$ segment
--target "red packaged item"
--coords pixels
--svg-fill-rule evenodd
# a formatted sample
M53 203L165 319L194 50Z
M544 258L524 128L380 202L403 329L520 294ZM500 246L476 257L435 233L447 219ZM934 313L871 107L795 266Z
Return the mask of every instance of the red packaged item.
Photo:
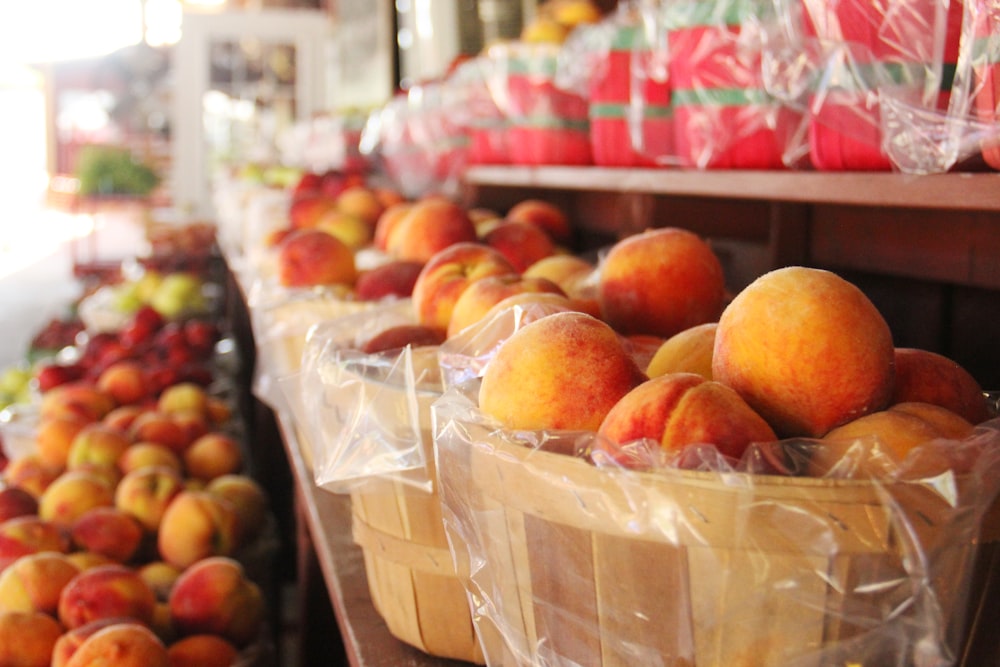
M974 37L972 51L970 60L974 74L974 109L978 119L995 126L1000 112L1000 70L997 65L1000 60L1000 8L988 0L976 0L970 4L969 19ZM983 158L986 164L995 169L1000 169L1000 132L988 132L979 142Z

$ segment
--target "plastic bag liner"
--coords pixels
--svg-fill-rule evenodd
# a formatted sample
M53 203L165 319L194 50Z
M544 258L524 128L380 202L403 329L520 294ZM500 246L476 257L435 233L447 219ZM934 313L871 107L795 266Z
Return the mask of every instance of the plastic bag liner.
M802 478L741 472L733 469L638 471L599 466L566 452L583 452L596 443L593 433L506 432L478 411L475 400L478 382L447 389L432 408L443 515L458 572L468 572L467 590L488 665L604 666L671 665L779 667L957 665L964 658L970 628L996 599L997 585L987 566L1000 536L1000 512L995 501L1000 483L1000 435L995 421L982 426L966 441L943 444L976 453L971 473L912 480ZM984 626L995 628L996 609Z

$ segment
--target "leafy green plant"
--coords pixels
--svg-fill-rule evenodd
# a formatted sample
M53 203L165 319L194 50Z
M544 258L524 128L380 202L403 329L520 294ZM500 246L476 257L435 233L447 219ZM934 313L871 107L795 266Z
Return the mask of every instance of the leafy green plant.
M78 158L75 174L79 181L79 193L85 195L147 195L160 183L160 177L151 167L136 160L127 148L103 145L92 145L81 148Z

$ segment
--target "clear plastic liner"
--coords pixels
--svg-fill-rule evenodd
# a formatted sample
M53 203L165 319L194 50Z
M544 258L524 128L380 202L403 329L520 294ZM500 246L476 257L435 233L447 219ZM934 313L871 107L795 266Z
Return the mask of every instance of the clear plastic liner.
M494 62L483 54L469 59L457 65L442 85L446 108L450 109L450 120L468 136L469 145L467 156L468 164L506 164L510 162L507 132L508 119L498 106L492 95L488 84Z
M989 637L998 614L998 583L991 573L1000 540L1000 421L986 422L963 442L927 442L934 459L955 461L957 468L922 477L906 464L867 477L852 466L853 478L776 475L773 462L793 460L756 447L737 465L698 445L680 457L657 461L648 448L640 459L656 470L625 469L598 453L607 450L593 432L507 432L477 409L477 380L448 388L432 407L443 517L458 572L464 572L471 607L488 665L586 665L816 667L832 665L911 666L981 665L970 646ZM803 455L817 442L781 442L781 448Z
M454 197L460 193L461 177L468 157L468 138L462 128L453 122L454 109L448 105L442 82L432 82L414 86L390 99L383 107L370 115L361 136L360 149L362 154L368 156L408 199L415 199L425 195L438 194Z

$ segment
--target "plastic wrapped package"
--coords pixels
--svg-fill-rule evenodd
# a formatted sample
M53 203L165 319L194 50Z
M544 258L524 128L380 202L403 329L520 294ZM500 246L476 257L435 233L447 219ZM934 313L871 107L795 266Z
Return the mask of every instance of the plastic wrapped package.
M757 450L748 456L749 468L732 467L707 455L698 470L667 466L649 471L601 465L594 433L505 431L476 406L477 382L449 388L432 407L445 524L459 569L469 574L466 583L488 665L672 665L776 667L834 665L978 665L983 656L996 656L996 639L990 635L997 616L996 546L1000 540L1000 435L997 422L986 422L967 441L927 443L945 456L976 461L967 474L944 472L933 476L837 479L764 474L753 463L774 458ZM969 647L984 639L994 647L978 654Z
M468 164L508 164L510 160L508 144L508 120L498 107L490 91L488 84L493 61L482 55L467 60L457 65L444 84L444 93L447 107L451 110L451 120L467 134L469 143L467 156Z
M959 52L964 4L958 0L849 0L833 3L822 0L778 0L778 11L787 17L782 38L775 41L770 62L765 67L770 89L804 110L807 121L806 143L812 166L822 170L900 170L913 173L944 171L953 160L947 125L950 92Z
M965 30L959 68L956 74L956 83L960 75L964 74L962 89L965 93L968 105L972 107L972 116L979 123L969 123L967 134L972 137L973 146L978 146L986 163L994 169L1000 169L1000 125L996 122L1000 114L1000 71L997 66L1000 61L1000 7L988 0L969 0L965 3L966 9ZM965 110L965 106L956 100L958 109Z
M556 83L586 95L589 103L589 121L592 154L594 165L616 167L651 167L657 164L654 156L672 155L673 129L669 90L665 78L649 76L652 51L642 18L634 3L621 3L617 10L599 23L577 28L563 45Z
M368 158L360 152L361 135L368 115L357 109L319 114L307 120L298 122L279 137L283 164L294 164L315 172L334 170L349 172L366 172L370 167Z
M770 32L778 29L782 17L768 0L713 0L709 2L686 0L653 0L643 11L657 33L655 41L665 53L653 57L665 61L672 105L675 132L673 158L681 166L716 169L738 168L777 169L792 165L786 155L789 146L794 146L802 114L766 90L762 64L767 47L771 41ZM670 160L668 154L659 161Z
M441 81L414 86L390 99L382 108L369 116L361 137L361 153L376 161L398 190L411 200L430 194L441 194L451 197L459 192L461 174L467 162L468 150L468 137L453 121L452 116L454 109L448 108Z
M592 165L589 129L589 103L585 96L577 92L560 87L556 81L561 45L548 43L511 42L492 46L487 51L487 56L492 62L489 72L489 88L496 104L508 121L508 146L511 163L521 165Z

